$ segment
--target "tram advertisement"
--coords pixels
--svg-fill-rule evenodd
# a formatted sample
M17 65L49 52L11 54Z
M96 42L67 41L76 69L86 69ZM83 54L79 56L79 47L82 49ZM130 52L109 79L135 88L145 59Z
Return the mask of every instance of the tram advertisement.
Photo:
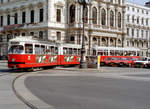
M64 62L74 62L74 56L70 56L66 55L65 57L64 55Z
M46 63L46 55L36 55L36 63Z
M52 63L57 63L57 55L53 55L49 56L49 62Z

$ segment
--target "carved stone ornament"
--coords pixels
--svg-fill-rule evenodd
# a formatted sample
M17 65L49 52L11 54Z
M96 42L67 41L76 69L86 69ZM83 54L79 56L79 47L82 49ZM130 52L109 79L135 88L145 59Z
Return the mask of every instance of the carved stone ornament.
M41 2L40 1L37 5L38 8L42 8L43 7L43 3Z
M64 5L61 1L57 1L59 2L55 3L55 7L62 7L60 8L64 7Z

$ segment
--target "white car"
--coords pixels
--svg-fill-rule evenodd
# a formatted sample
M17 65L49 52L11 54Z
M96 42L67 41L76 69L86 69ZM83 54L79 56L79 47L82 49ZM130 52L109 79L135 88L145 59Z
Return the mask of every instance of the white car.
M138 67L142 68L147 67L147 65L150 61L150 57L141 57L143 58L138 59L140 60L134 61L134 67Z

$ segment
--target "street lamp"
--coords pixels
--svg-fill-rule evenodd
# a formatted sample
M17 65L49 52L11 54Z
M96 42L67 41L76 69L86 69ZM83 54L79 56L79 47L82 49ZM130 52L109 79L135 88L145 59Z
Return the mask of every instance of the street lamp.
M82 17L83 21L82 19L83 23L83 32L82 43L81 54L80 67L81 68L87 68L86 60L86 56L85 43L85 37L84 33L85 29L84 30L85 16L85 12L86 6L92 1L90 0L78 0L79 4L81 4L83 7L83 16Z

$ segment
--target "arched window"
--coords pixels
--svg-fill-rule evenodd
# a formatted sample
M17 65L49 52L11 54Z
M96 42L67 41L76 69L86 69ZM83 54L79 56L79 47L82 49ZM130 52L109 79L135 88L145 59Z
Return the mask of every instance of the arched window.
M139 24L139 17L137 17L137 24Z
M84 15L85 19L85 23L89 22L88 21L88 8L86 6L84 13L85 11L85 17Z
M102 25L106 25L106 13L105 9L102 9L101 16L102 19L101 22Z
M97 44L97 38L95 37L93 37L93 43L96 44Z
M112 26L113 28L114 24L114 12L112 11L110 11L110 26Z
M96 7L93 7L92 12L93 21L92 19L93 23L93 24L97 24L97 11Z
M70 23L74 23L75 21L75 5L71 5L70 8Z
M121 19L121 13L119 11L118 16L118 27L121 28L121 22L122 24Z
M118 4L121 5L121 0L118 0Z

